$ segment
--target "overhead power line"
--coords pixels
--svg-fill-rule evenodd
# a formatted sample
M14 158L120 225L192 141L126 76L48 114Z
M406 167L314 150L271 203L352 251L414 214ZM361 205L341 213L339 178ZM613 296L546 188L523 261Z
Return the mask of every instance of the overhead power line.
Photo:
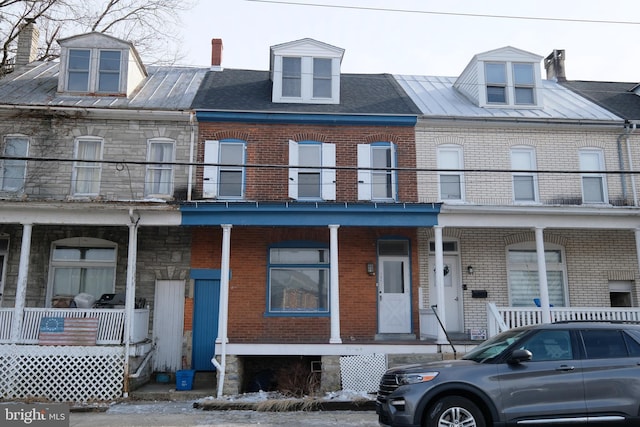
M630 21L605 20L589 19L565 18L539 17L511 15L481 14L477 13L443 12L405 9L383 8L375 7L355 6L309 3L279 0L244 0L250 2L275 4L297 6L303 6L327 8L341 9L362 10L381 12L406 13L451 16L504 19L529 20L540 21L563 22L606 24L627 25L640 25L640 22Z

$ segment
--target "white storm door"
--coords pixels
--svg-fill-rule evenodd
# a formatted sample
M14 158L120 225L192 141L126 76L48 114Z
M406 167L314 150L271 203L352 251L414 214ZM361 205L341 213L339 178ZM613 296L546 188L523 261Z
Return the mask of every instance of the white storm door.
M378 327L379 333L411 333L411 314L410 269L409 261L408 257L398 256L380 256L378 266Z
M445 255L443 259L444 267L444 291L445 313L445 319L443 319L447 332L462 332L462 287L461 274L458 256L450 255ZM435 287L435 260L433 256L430 259L430 268L431 276L430 283L432 284L430 301L437 301L437 297Z
M154 359L154 372L173 372L182 369L182 344L184 320L185 286L185 282L181 280L157 280L156 284L153 323L153 335L156 348L156 353Z

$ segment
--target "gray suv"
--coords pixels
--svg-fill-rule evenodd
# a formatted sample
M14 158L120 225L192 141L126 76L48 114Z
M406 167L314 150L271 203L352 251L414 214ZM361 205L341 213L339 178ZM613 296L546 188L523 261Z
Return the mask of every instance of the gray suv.
M512 329L495 336L479 345L460 359L397 367L387 371L381 381L376 403L380 426L461 427L579 425L640 425L640 325L614 322L561 322Z

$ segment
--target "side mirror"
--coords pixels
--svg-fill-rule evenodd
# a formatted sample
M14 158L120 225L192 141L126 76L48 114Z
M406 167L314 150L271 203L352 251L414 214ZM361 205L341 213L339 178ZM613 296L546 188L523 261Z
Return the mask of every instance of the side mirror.
M532 354L529 350L523 349L515 349L511 354L508 360L506 361L510 364L518 364L522 362L529 361L532 359Z

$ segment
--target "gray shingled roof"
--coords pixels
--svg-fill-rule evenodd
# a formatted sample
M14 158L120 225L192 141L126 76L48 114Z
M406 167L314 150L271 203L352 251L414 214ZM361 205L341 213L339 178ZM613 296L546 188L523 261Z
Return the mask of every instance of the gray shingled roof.
M137 90L129 97L101 96L71 96L57 93L59 69L59 62L36 62L20 68L0 79L0 105L55 106L87 108L158 110L188 110L199 86L209 68L201 68L153 66L147 67L148 76Z
M621 118L584 98L552 81L542 80L542 87L544 99L541 108L484 108L477 105L453 87L456 77L421 76L407 75L396 75L395 77L401 86L410 96L418 106L426 118L472 118L485 119L489 118L498 119L557 120L621 121Z
M567 81L559 83L564 86L578 93L610 111L628 120L640 120L640 96L632 91L639 83L617 82L585 81Z
M421 112L389 74L341 74L340 81L341 87L340 104L316 104L272 103L272 84L269 71L226 69L222 71L211 71L204 80L192 106L195 110L246 112L268 112L328 114L417 115Z

